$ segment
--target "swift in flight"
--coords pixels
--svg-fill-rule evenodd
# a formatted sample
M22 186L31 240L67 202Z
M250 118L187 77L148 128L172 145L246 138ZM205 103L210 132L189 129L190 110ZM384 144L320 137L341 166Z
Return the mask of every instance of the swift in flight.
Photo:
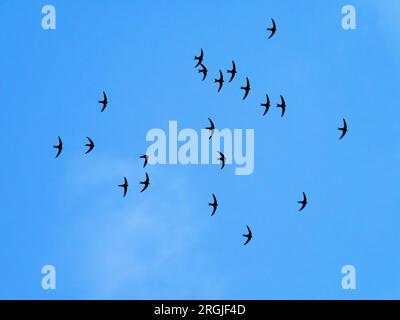
M202 68L203 69L199 69L198 72L199 73L203 73L203 76L202 81L204 81L207 76L207 72L208 72L207 68L202 64L200 64Z
M219 93L222 88L224 82L223 75L221 70L219 70L220 78L218 79L214 79L214 83L218 83L219 85L218 91Z
M103 90L103 100L100 100L97 102L103 105L102 108L101 112L103 112L105 109L108 103L108 99L106 94Z
M281 99L281 103L276 105L278 106L277 107L282 109L281 117L283 117L285 113L286 108L286 104L283 96L281 95L280 94Z
M250 83L248 77L246 77L246 85L244 88L242 85L241 89L245 91L245 93L243 99L243 100L246 99L246 98L248 94L251 89L250 87Z
M302 205L300 209L298 210L301 211L306 207L306 206L308 202L307 203L307 198L305 193L303 191L303 199L302 201L298 201L298 203Z
M124 183L118 186L121 187L124 189L123 197L125 197L128 189L128 182L125 176L124 179Z
M150 183L149 177L147 173L146 172L146 177L145 181L139 183L141 184L145 185L144 186L142 190L139 192L142 192L146 190Z
M63 144L61 139L62 138L58 137L58 145L54 145L53 148L59 149L58 150L56 157L57 159L58 157L61 153L63 148Z
M88 143L84 146L88 147L88 149L85 154L87 154L92 151L95 146L94 142L90 139L92 138L87 137L88 141L90 142Z
M347 123L345 119L343 119L343 122L344 124L342 128L338 128L338 130L342 131L342 134L340 138L338 139L340 140L345 136L348 130L347 127Z
M253 236L252 233L252 232L249 227L250 226L247 226L248 234L243 234L243 237L246 237L247 239L245 243L244 244L244 245L248 244L251 240Z
M202 64L202 63L204 56L203 49L201 49L201 52L199 56L194 56L194 60L196 61L197 59L197 64L196 64L195 68Z
M210 123L210 126L205 128L206 129L210 130L210 135L209 140L211 139L214 133L215 127L214 123L213 122L209 117L208 119Z
M222 152L218 152L220 156L219 158L218 156L218 160L220 160L222 164L221 169L222 170L224 168L225 164L225 157L223 153Z
M146 154L142 155L138 158L144 159L144 163L143 168L145 168L148 162L149 156Z
M267 28L267 31L270 31L271 33L269 37L267 38L269 39L273 36L274 36L275 33L277 29L276 26L274 19L270 19L272 20L272 24L273 24L271 28Z
M231 82L234 78L237 72L236 70L236 66L234 61L232 61L232 65L233 65L231 70L227 70L227 73L230 73L231 75L229 82Z
M269 110L270 106L270 100L268 94L266 96L266 103L260 105L262 106L266 109L265 110L263 114L264 117Z
M217 199L216 198L213 192L212 196L213 194L213 203L209 203L207 204L213 208L213 210L211 215L212 217L215 213L217 209L218 205Z

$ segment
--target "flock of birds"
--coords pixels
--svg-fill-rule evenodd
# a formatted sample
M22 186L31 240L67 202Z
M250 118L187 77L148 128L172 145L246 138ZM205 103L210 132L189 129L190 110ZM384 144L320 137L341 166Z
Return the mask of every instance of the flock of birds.
M203 74L202 81L206 79L208 72L208 70L204 64L204 52L202 48L199 56L193 56L196 63L195 68L197 68L198 72ZM232 69L228 69L226 72L230 75L229 83L233 81L237 72L236 64L232 60ZM223 71L219 70L219 78L214 79L214 83L218 83L218 92L220 92L224 83ZM211 217L215 214L219 205L215 195L213 192L213 202L207 204L212 208ZM239 88L244 91L243 100L246 99L251 89L249 80L246 76L246 85ZM281 108L281 117L284 116L286 109L286 103L284 97L280 95L281 102L276 105L277 108ZM57 151L56 158L59 157L63 149L63 144L62 139L58 136L58 144L53 146ZM146 177L144 181L140 181L139 184L143 186L140 192L144 192L150 184L150 179L146 171L145 174ZM102 105L101 112L104 112L108 104L108 99L106 94L103 90L103 100L99 100L98 103ZM89 136L85 145L87 148L86 154L90 153L95 147L93 140ZM244 245L246 245L252 240L253 236L252 232L249 226L247 224L247 234L242 234L246 239ZM265 108L263 115L264 117L267 113L271 105L269 97L267 93L265 103L261 103L260 105ZM301 205L298 211L302 211L307 206L308 202L305 192L303 192L303 199L297 202ZM270 39L275 35L277 28L274 19L272 19L272 27L266 29L270 33L268 39ZM123 189L123 197L125 197L127 193L129 184L127 178L124 176L124 183L117 186ZM343 127L339 127L338 130L342 132L339 141L345 136L348 130L346 120L343 118ZM204 128L210 130L210 135L209 139L212 139L215 130L215 126L212 119L208 118L211 126ZM225 166L225 157L222 152L218 151L219 155L218 160L221 161L221 171ZM148 163L149 157L146 153L138 157L144 160L143 168L145 168Z
M101 111L99 112L104 112L108 104L108 98L105 92L103 90L103 100L99 100L98 103L102 105ZM150 184L150 180L148 175L146 171L145 174L146 177L144 181L141 181L138 183L144 186L140 192L142 192L146 190ZM58 139L58 143L59 144L52 146L58 150L56 156L57 159L60 155L63 149L63 144L62 140L59 136ZM93 150L95 146L94 142L93 141L90 137L87 137L88 143L84 145L88 148L85 154L87 154ZM126 177L124 177L124 183L117 186L123 188L123 197L125 197L127 193L129 184L128 185L128 181ZM148 155L141 155L140 158L144 159L144 166L142 167L146 167L149 158Z
M206 79L209 71L204 63L204 51L202 48L199 55L194 55L194 60L196 63L195 67L202 76L202 82ZM234 79L237 73L237 69L235 61L232 61L232 68L225 71L229 77L228 83L231 83ZM225 82L223 72L219 68L219 77L214 79L214 83L218 84L218 93L221 91ZM287 105L284 97L280 94L280 102L276 104L276 107L281 109L281 118L285 115ZM244 91L244 94L242 100L245 100L248 96L251 89L249 77L246 77L245 85L239 88ZM260 106L264 107L264 111L263 116L265 116L271 107L270 95L266 94L266 101L260 104ZM214 215L218 207L218 202L214 193L212 193L213 201L208 205L212 207L211 217ZM277 28L275 21L272 19L272 27L267 28L267 32L270 32L268 39L270 39L275 35ZM297 202L300 206L299 211L301 211L308 205L308 200L304 191L303 194L303 199ZM339 139L340 140L347 134L347 124L345 119L343 119L343 127L338 128L342 133ZM242 235L247 238L244 244L245 245L250 242L253 236L252 232L249 226L247 226L247 234ZM210 130L210 135L209 140L213 137L215 126L212 119L208 118L211 126L204 128ZM219 155L218 159L222 162L221 170L225 165L225 157L222 152L218 151Z

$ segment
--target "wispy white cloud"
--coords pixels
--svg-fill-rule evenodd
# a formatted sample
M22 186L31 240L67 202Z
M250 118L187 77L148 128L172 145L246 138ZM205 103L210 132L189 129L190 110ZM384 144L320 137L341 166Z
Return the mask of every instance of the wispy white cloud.
M167 289L175 291L175 296L180 296L179 290L190 290L190 286L205 286L212 292L210 285L190 276L190 283L182 283L183 278L176 269L188 265L187 260L195 255L195 243L201 237L202 226L191 205L191 197L187 190L187 179L176 175L172 178L160 177L163 173L160 167L148 167L149 176L163 182L155 186L151 185L145 193L139 193L138 181L130 181L130 188L126 198L122 198L122 194L116 185L116 179L124 175L141 178L144 174L140 164L121 159L99 156L94 163L78 161L72 165L68 180L69 198L78 199L81 206L81 198L91 199L74 218L67 241L78 243L68 254L76 264L75 268L79 269L79 277L84 279L83 290L76 295L86 298L111 298L125 296L130 298L169 297L164 294L151 291L152 284L163 283ZM110 190L104 192L96 185L107 185Z

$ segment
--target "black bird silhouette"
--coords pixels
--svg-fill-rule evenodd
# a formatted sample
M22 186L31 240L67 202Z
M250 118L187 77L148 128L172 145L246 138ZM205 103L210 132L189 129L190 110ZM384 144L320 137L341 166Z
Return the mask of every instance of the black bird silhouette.
M106 94L103 90L103 100L100 100L97 102L103 105L101 112L103 112L105 109L108 103L108 99Z
M248 77L246 77L246 85L244 88L242 85L241 89L244 90L245 90L245 94L243 98L243 100L246 99L246 98L248 94L251 89L250 87L250 83Z
M305 193L303 191L303 199L302 201L298 201L298 203L302 205L300 209L298 210L301 211L306 207L306 206L308 202L307 203L307 198Z
M148 162L149 156L146 154L142 155L138 158L144 159L144 163L143 168L146 167L146 166Z
M347 123L345 119L343 118L344 125L343 128L338 128L338 130L342 131L342 134L340 138L338 139L340 140L345 136L348 130L347 127Z
M282 95L280 95L281 99L281 104L277 104L278 109L279 108L283 108L282 109L281 117L283 117L286 109L286 104L284 99Z
M210 130L210 135L209 139L211 139L214 133L215 127L213 122L209 117L208 119L210 123L210 127L208 127L204 128Z
M225 157L223 153L218 151L218 152L220 155L220 157L218 157L218 160L222 161L221 171L224 167L225 165Z
M125 176L124 179L124 184L118 185L118 186L123 188L124 190L123 198L124 196L125 198L128 188L128 182Z
M145 173L146 175L146 180L142 182L139 183L144 185L144 186L142 190L139 192L142 192L146 190L150 183L149 177L147 173Z
M196 61L196 60L198 61L195 67L195 68L199 66L201 63L202 65L203 58L204 56L203 49L201 49L201 52L199 56L194 56L194 60Z
M266 103L260 105L266 108L265 109L265 110L263 115L264 117L269 110L270 106L270 100L268 94L266 96Z
M199 69L198 72L199 73L203 73L203 77L202 81L204 81L207 76L207 72L208 72L207 68L202 64L200 64L202 68L203 69Z
M267 31L270 31L271 33L268 39L270 39L275 33L277 29L276 26L274 19L271 19L272 21L273 26L271 28L267 28Z
M249 243L253 236L251 231L249 227L250 226L247 226L248 234L243 234L243 237L246 237L247 239L245 243L243 244L245 245Z
M236 70L236 66L234 61L232 61L232 64L233 66L231 70L227 70L227 73L230 73L231 75L229 82L231 82L234 78L237 72Z
M223 75L221 70L219 70L220 78L218 79L214 79L214 83L219 83L219 87L218 91L219 93L222 88L224 82Z
M212 196L213 194L213 203L208 203L208 205L213 207L213 210L211 216L213 216L217 209L218 205L217 199L216 198L213 192Z
M92 151L95 146L95 145L91 139L92 138L87 137L87 138L89 142L89 144L88 142L85 146L89 148L86 152L85 154L86 154Z
M58 150L56 157L57 159L58 157L61 153L63 148L63 144L61 139L58 135L58 145L54 145L53 148L59 149Z

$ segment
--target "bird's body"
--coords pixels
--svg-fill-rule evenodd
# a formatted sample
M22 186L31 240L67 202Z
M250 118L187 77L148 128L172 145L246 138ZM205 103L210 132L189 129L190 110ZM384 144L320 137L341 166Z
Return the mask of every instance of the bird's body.
M347 125L347 123L345 119L343 119L343 122L344 124L342 128L338 128L338 130L342 131L342 134L340 138L338 139L340 140L345 136L348 130Z
M120 185L118 185L118 186L123 188L124 190L123 197L125 197L127 193L128 187L128 182L125 176L124 178L124 183Z
M108 103L108 99L106 94L103 90L103 100L100 100L97 102L103 105L101 111L102 112L104 111Z
M223 75L221 70L219 70L220 77L218 78L220 79L214 79L214 83L218 83L219 85L218 91L219 93L222 88L224 82Z
M210 134L209 139L211 139L213 135L215 130L215 126L213 122L209 117L208 119L210 123L210 126L205 128L206 129L210 130Z
M270 100L268 94L266 96L266 103L260 105L262 106L266 109L265 110L263 115L264 117L269 110L270 106Z
M138 158L144 159L144 163L143 168L145 168L148 162L149 156L146 154L142 155Z
M230 73L231 75L229 82L231 82L234 78L237 72L236 70L236 66L234 61L232 61L232 65L233 65L231 70L227 70L227 73Z
M92 138L87 137L88 141L90 142L88 143L84 146L88 147L88 149L85 154L86 154L92 151L95 146L94 142L90 139Z
M252 237L253 237L252 232L249 227L250 226L247 226L248 234L243 234L243 237L246 237L247 239L245 243L243 244L246 245L251 241Z
M209 203L207 204L213 208L213 210L211 215L212 217L215 213L217 209L218 205L217 199L216 198L213 192L212 196L213 194L213 203Z
M53 148L59 149L58 150L56 157L57 159L61 153L63 148L63 144L61 139L62 138L58 137L58 145L54 145Z
M286 108L286 104L283 96L281 95L280 94L281 99L281 103L276 105L278 106L277 107L282 109L281 116L282 117L284 116Z
M198 72L199 73L203 73L203 76L202 81L204 81L207 76L207 72L208 72L207 68L201 63L200 65L202 68L203 69L199 69Z
M195 67L196 69L200 64L201 66L204 56L203 49L201 49L201 52L199 56L194 56L194 60L198 62L197 63Z
M150 183L149 177L147 173L144 174L146 174L146 178L145 181L139 183L141 184L145 185L144 186L142 190L139 192L142 192L146 190Z
M250 85L250 83L248 77L246 77L246 86L243 87L242 85L241 89L245 91L245 93L243 97L243 100L247 98L245 97L247 97L250 90L251 90Z
M221 169L222 170L224 168L225 164L225 157L223 153L222 152L218 152L220 156L219 158L218 156L218 160L220 160L222 164Z
M273 24L271 28L267 28L267 31L270 31L271 33L269 37L267 38L269 39L273 36L274 36L275 33L277 29L276 27L276 23L275 23L274 19L270 19L272 20L272 24Z
M302 205L300 209L298 210L301 211L306 207L307 203L308 204L306 195L303 191L303 199L302 201L298 201L298 203Z

